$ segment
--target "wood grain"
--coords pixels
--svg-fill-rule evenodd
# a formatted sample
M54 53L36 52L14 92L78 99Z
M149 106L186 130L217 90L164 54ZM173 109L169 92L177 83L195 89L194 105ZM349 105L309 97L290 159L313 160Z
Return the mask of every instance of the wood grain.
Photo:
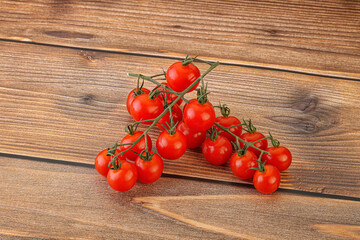
M360 79L360 26L358 22L360 15L360 1L326 0L322 1L308 0L302 2L273 0L257 1L244 0L238 1L224 0L198 1L127 1L126 3L117 1L57 1L41 0L33 1L16 1L0 0L0 38L11 40L90 48L114 51L166 56L183 56L189 53L203 57L214 58L237 64L275 68L317 73L335 76L343 76Z
M150 184L137 183L131 191L123 193L116 192L109 188L104 177L100 176L95 169L73 166L0 157L0 235L16 239L20 237L75 239L169 239L330 239L359 238L359 218L360 202L298 195L280 191L270 196L260 194L254 189L241 186L162 177L158 182ZM329 231L330 226L336 227L336 230Z
M174 60L117 54L14 43L0 42L0 111L1 139L0 152L62 160L91 163L98 152L124 136L123 128L132 120L126 111L125 102L128 92L133 88L135 79L126 76L126 72L138 72L146 74L155 74L170 65ZM209 99L215 104L219 102L226 103L231 107L232 113L240 118L251 118L260 131L265 133L269 131L293 152L293 163L290 169L282 174L281 188L359 197L360 191L360 118L360 82L259 69L222 65L207 76L211 93ZM199 150L187 152L184 157L176 161L165 161L165 173L225 181L242 182L231 174L228 165L218 167L209 164L203 159ZM159 131L155 130L151 135L154 140ZM206 66L200 65L201 70L205 70Z

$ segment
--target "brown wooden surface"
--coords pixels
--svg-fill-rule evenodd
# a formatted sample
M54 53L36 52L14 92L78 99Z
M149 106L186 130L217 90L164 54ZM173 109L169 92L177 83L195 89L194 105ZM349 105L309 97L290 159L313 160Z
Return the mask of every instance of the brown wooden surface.
M256 66L265 66L278 69L290 69L298 71L359 78L360 74L359 56L360 52L360 1L325 0L320 2L315 0L297 1L281 1L277 0L261 1L225 1L221 0L203 1L82 1L50 1L46 0L30 1L9 1L1 0L0 5L0 38L21 41L91 48L115 51L167 56L183 56L188 53L235 63Z
M274 195L267 196L257 193L255 189L233 185L163 177L154 184L136 184L133 189L125 193L114 192L107 184L105 178L97 174L95 168L26 160L13 158L0 157L0 234L1 238L17 239L19 237L27 237L73 239L215 239L336 239L359 238L360 225L358 225L360 206L360 202L344 199L322 198L318 196L305 196L278 190Z
M126 110L125 103L127 94L133 87L136 79L126 76L126 72L139 72L147 74L155 74L170 65L173 60L98 52L87 52L79 50L54 47L0 42L0 63L2 67L0 74L0 104L2 130L0 134L1 138L7 140L0 142L0 152L54 159L92 163L98 151L110 145L124 136L123 128L132 121ZM226 102L232 108L232 113L240 118L252 119L260 131L265 132L270 131L293 152L293 163L290 169L283 173L281 188L359 197L360 193L359 175L360 135L360 82L249 68L221 65L207 77L211 93L209 98L213 103ZM228 165L219 167L209 164L201 155L200 151L189 151L180 160L166 162L165 173L211 179L240 182L231 172ZM155 130L152 135L154 142L159 131Z
M122 1L8 1L0 0L0 239L360 239L360 24L360 2L335 0L277 1ZM212 166L205 161L199 150L189 151L178 161L165 161L165 174L158 182L148 185L137 183L130 192L118 193L108 187L105 179L97 174L92 164L98 152L124 136L123 128L132 121L126 110L125 103L128 92L135 86L135 79L127 76L128 72L157 74L188 53L224 63L206 77L211 93L208 98L214 103L227 103L238 118L252 119L260 132L270 132L293 152L293 164L282 176L280 188L275 194L268 196L261 195L247 182L241 181L232 175L228 166ZM156 129L151 134L154 143L160 130ZM207 66L199 64L204 72Z

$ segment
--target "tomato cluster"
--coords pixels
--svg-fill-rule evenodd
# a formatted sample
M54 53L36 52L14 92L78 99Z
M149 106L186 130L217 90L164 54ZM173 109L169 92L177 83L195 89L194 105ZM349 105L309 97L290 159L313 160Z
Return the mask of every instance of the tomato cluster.
M287 148L279 146L279 142L271 136L265 137L262 133L257 132L251 121L241 121L236 117L230 115L230 109L225 105L213 106L208 99L207 86L204 82L203 77L219 64L201 61L209 64L210 68L201 75L200 71L193 62L198 59L186 57L184 61L176 62L169 67L166 73L150 76L146 76L139 74L128 74L138 77L137 87L128 94L126 105L128 112L136 122L126 127L126 134L121 141L100 152L95 159L95 167L100 174L107 177L109 186L118 191L129 191L138 180L144 183L153 183L161 177L164 167L163 159L172 160L180 159L187 149L192 149L201 147L204 158L210 163L216 165L223 165L229 161L232 172L241 179L253 179L254 186L259 191L266 194L276 191L280 183L280 171L284 171L290 166L292 158L290 152ZM153 146L148 131L155 125L162 130L156 140L156 151L152 151ZM185 94L196 89L197 97L189 101L184 98ZM145 80L153 83L157 86L152 90L143 87ZM149 125L145 131L136 130L140 124ZM222 116L216 117L215 108L220 108ZM268 147L268 139L272 141L273 147ZM180 108L183 100L185 102L184 107Z

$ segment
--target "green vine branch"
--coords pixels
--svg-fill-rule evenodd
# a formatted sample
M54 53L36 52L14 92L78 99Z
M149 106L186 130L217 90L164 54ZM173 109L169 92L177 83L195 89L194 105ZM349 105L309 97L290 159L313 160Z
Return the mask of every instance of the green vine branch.
M174 94L178 97L172 101L164 110L159 116L153 119L143 120L133 123L136 124L147 122L152 122L146 130L142 134L138 139L131 143L127 144L117 144L118 146L125 145L129 145L130 147L116 154L112 154L111 160L109 166L109 168L112 163L113 169L117 170L121 165L119 167L119 161L115 161L118 157L131 150L141 139L145 137L148 133L165 114L169 111L171 111L172 107L181 99L188 103L188 100L184 99L184 95L196 85L208 74L221 63L217 62L209 62L193 58L188 58L188 60L192 59L192 61L198 61L209 64L211 66L207 70L188 87L184 91L180 92L174 91L167 86L160 83L152 78L157 77L164 75L165 73L160 74L152 76L147 76L140 74L128 73L129 76L140 78L144 80L149 81L170 91L167 91Z

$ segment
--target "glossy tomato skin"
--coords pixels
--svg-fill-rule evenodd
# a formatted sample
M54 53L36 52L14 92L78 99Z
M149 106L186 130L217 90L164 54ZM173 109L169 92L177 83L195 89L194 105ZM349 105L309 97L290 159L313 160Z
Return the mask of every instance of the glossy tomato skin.
M286 147L280 146L276 148L274 147L270 147L264 150L270 153L268 154L264 153L262 157L263 162L267 161L266 162L266 164L269 164L274 166L277 167L280 172L285 171L290 166L292 161L292 157L291 153Z
M212 104L208 101L206 103L202 104L201 104L197 101L190 101L190 103L186 105L185 110L184 108L183 118L185 123L188 127L194 131L199 132L205 132L212 127L215 121L215 112Z
M265 137L262 133L258 132L250 133L248 132L241 134L240 138L247 142L254 142ZM265 139L254 144L254 146L263 150L264 150L267 148L268 144L267 140ZM249 150L251 151L258 157L259 157L261 152L259 150L252 148L254 147L249 147L248 151ZM243 148L244 144L245 143L240 142L240 147Z
M202 146L202 152L206 160L211 163L215 165L222 165L226 163L228 161L232 154L232 147L230 141L225 137L219 135L213 142L210 138L210 137L206 138Z
M172 115L174 123L175 124L181 121L183 116L183 114L181 109L176 103L172 108ZM156 124L160 129L165 130L163 126L158 123L160 123L166 126L167 128L167 124L165 123L168 123L170 127L170 112L168 111Z
M229 117L222 116L215 118L215 122L219 124L224 127L229 127L235 125L241 124L241 121L237 118L233 116L227 116ZM242 127L240 126L235 126L237 127L230 128L229 131L239 137L241 136L242 132ZM230 140L228 141L235 142L236 138L230 134L226 132L221 132L220 135L224 136ZM222 130L216 126L215 127L217 131L218 131Z
M171 65L168 69L166 75L167 82L169 87L175 91L177 92L181 92L183 91L199 78L201 74L199 70L195 65L191 63L186 66L183 66L181 61L180 61ZM192 88L189 92L195 90L199 83Z
M253 178L253 182L256 189L260 192L264 194L270 194L276 191L278 188L280 184L280 180L281 178L279 170L274 166L270 165L265 165L265 170L264 172L256 171Z
M145 93L138 96L136 96L131 104L130 108L130 112L133 117L136 121L153 119L160 115L164 110L163 104L158 96L154 99L149 99L149 94ZM153 122L146 122L143 124L149 125Z
M136 88L132 90L128 95L126 105L128 111L131 115L130 108L131 110L131 104L133 101L135 97L134 91L138 90ZM142 88L140 89L144 92L142 93L145 93L149 94L150 92L151 91L145 88Z
M96 156L95 161L95 167L98 172L99 173L104 176L106 177L109 170L108 165L111 160L111 156L107 156L107 150L109 149L104 149L106 150L103 150ZM119 153L120 152L118 149L115 151L115 155ZM126 159L120 156L119 155L118 159L122 159L124 160Z
M158 136L158 138L156 143L156 147L159 154L164 158L170 160L174 160L179 158L185 153L187 145L186 138L181 132L176 132L176 133L172 135L165 130Z
M138 176L137 170L134 164L131 163L125 160L121 160L121 166L118 170L114 170L110 169L107 175L108 185L109 183L110 187L117 191L124 192L130 190L135 184L137 180Z
M167 94L166 92L167 103L169 103L175 100L178 97L174 94L169 92ZM181 99L180 99L175 103L178 104L180 106L183 100ZM163 89L165 88L159 87L159 90L165 91L167 91ZM168 84L166 83L161 83L164 85L168 86Z
M156 181L161 177L163 170L164 167L162 158L157 154L155 153L152 158L151 160L147 161L143 160L139 157L136 159L135 164L136 167L138 172L138 178L141 182L146 183L152 183Z
M242 156L238 156L237 152L233 154L230 160L230 165L231 169L234 174L235 175L241 179L251 179L254 175L256 170L250 168L254 167L256 168L258 167L258 163L256 160L257 158L255 154L249 150L247 150L245 154Z
M177 131L183 133L183 134L186 138L187 146L187 148L192 149L200 147L206 138L206 132L197 132L192 130L186 125L184 121L181 121L177 126Z
M132 161L135 161L138 156L138 155L133 152L134 151L140 154L140 152L144 150L145 148L145 138L142 138L135 146L128 151L123 154L124 157ZM136 141L143 133L142 131L136 131L131 135L129 134L124 137L121 141L120 144L131 143ZM146 135L147 139L148 150L151 151L152 147L152 141L150 137L151 136ZM129 148L131 146L129 145L122 145L124 146L120 146L120 150L123 151Z

